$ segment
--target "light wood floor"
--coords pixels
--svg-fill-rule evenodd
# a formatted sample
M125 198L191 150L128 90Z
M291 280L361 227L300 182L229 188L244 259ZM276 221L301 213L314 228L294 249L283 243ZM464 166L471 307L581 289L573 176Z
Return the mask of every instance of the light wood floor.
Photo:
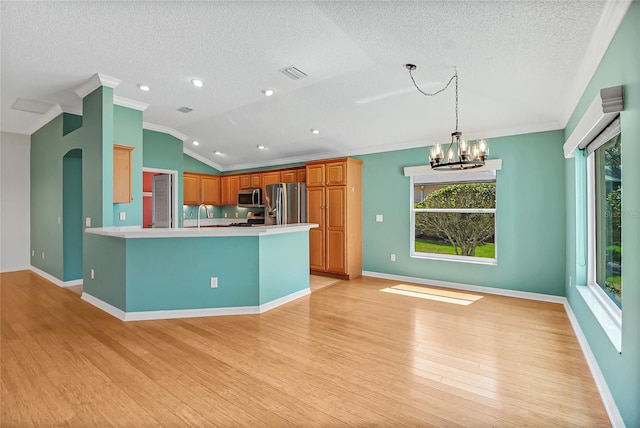
M379 292L398 283L368 278L338 283L262 315L218 317L124 323L82 301L77 294L54 285L27 271L1 274L1 426L49 426L98 427L111 426L202 426L332 427L337 426L457 426L480 427L524 426L583 427L610 425L586 363L561 305L470 293L458 296L473 303L464 305Z

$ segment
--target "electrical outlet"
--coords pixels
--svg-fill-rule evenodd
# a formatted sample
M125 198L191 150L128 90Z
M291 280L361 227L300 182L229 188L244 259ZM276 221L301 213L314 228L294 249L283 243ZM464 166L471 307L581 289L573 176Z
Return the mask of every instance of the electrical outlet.
M58 225L62 224L61 223L61 217L59 216L58 215L57 220Z
M216 277L211 277L210 280L210 287L213 288L217 288L218 286L218 278Z
M376 215L376 222L383 222L383 215L379 214L380 215Z
M94 279L95 278L95 274L94 269L91 269L90 271L90 275L91 279Z
M390 260L393 262L397 261L396 260L396 254L393 254L393 252L390 256Z
M85 222L85 226L87 227L91 227L91 219L90 217L86 217Z
M31 255L32 257L35 256L35 250L32 250Z
M119 220L122 221L126 220L126 212L119 212Z
M45 253L43 252L42 251L41 256L42 260L46 259L45 258Z
M235 218L238 218L239 214L238 212L235 212Z
M227 218L227 214L225 211L224 216L224 218Z

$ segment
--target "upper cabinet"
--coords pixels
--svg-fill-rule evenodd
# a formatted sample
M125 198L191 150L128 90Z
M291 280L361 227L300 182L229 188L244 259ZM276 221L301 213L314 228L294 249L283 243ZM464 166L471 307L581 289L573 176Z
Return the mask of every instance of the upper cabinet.
M282 170L280 173L281 182L287 183L292 182L298 182L297 175L297 170L295 169L291 169L287 170Z
M202 204L211 205L220 205L220 177L215 175L191 173L185 172L183 176L183 205L198 205Z
M241 176L235 175L228 175L220 177L220 196L220 205L237 205L237 195L240 188L240 180Z
M131 157L134 147L113 144L113 203L129 203L133 200L132 193L132 166Z

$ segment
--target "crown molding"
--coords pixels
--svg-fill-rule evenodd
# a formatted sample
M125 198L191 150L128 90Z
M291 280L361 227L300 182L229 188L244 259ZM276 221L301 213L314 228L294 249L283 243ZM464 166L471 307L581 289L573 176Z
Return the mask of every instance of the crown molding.
M60 105L57 104L51 108L38 119L32 125L28 132L28 135L31 135L40 129L52 120L64 112Z
M566 127L582 96L586 90L602 59L630 6L634 2L631 0L610 0L605 3L604 9L592 38L577 72L576 76L572 80L574 84L567 98L567 102L565 110L561 116L562 128Z
M74 91L81 98L83 98L98 88L104 86L114 88L122 81L113 77L98 73L96 73L84 83Z
M163 133L168 134L184 142L190 138L188 136L172 128L168 127L147 122L143 122L143 129L145 129Z
M113 104L141 111L145 111L149 106L149 104L144 103L134 100L115 95L113 97Z
M220 172L224 172L225 170L222 166L203 156L187 148L183 148L183 153L207 165L220 171Z

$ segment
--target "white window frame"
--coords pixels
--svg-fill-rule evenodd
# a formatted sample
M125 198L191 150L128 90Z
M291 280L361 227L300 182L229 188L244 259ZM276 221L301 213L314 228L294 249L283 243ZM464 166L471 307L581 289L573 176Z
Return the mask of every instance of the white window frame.
M416 209L414 205L414 186L416 182L428 184L447 183L470 183L487 181L482 179L474 178L474 172L481 172L492 171L494 181L497 185L497 170L501 169L502 163L500 159L487 160L485 166L468 170L452 171L432 170L430 166L406 167L403 175L410 176L410 184L409 188L410 196L410 257L414 258L467 263L487 265L497 265L498 255L497 201L498 197L496 193L496 208L490 209ZM419 212L462 212L466 213L475 212L494 213L494 258L475 257L430 253L415 252L415 214Z
M587 284L582 286L578 285L577 289L589 307L611 341L616 348L618 352L622 351L621 337L622 321L622 311L603 290L596 280L596 224L595 213L596 209L595 180L595 149L587 157Z

